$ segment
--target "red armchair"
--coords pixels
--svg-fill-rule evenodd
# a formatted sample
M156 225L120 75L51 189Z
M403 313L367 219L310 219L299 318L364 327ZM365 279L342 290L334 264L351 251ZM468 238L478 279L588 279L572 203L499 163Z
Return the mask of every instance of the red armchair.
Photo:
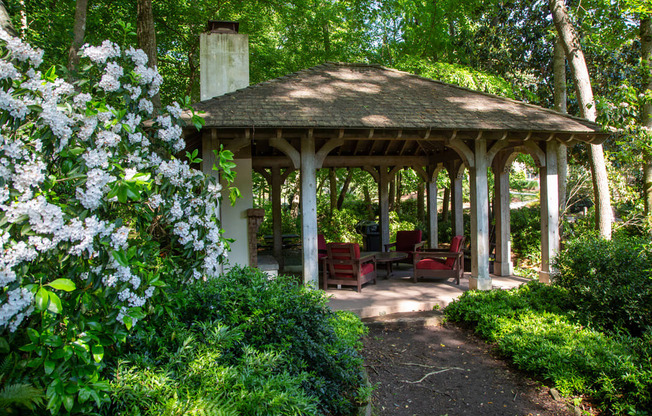
M455 278L458 285L464 272L464 258L463 247L465 236L455 236L452 240L448 251L438 250L434 249L415 252L413 258L414 271L412 280L416 283L419 278L426 277L442 279Z
M425 243L422 239L422 230L414 230L412 231L397 231L395 243L385 244L385 251L388 252L393 246L397 252L403 252L407 254L407 258L400 262L413 263L413 253L422 249Z
M376 284L376 265L374 255L368 255L360 258L360 246L356 243L329 243L327 246L327 254L326 263L328 270L328 275L323 277L323 289L326 290L329 284L347 286L355 286L360 293L363 284L372 281Z

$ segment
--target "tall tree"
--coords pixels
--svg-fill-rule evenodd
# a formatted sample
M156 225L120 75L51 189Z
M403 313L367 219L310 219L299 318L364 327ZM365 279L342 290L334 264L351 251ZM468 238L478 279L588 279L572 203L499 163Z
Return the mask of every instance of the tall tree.
M79 50L83 44L86 28L86 20L87 16L88 0L77 0L75 14L73 30L73 39L69 50L67 70L72 71L76 69L79 63Z
M337 209L340 210L342 209L345 197L348 192L350 184L353 178L353 168L348 168L347 173L347 175L341 189L337 202Z
M554 106L555 110L565 114L567 111L567 98L566 75L566 61L563 43L558 35L555 40L553 62L554 84ZM559 196L560 211L564 213L566 206L567 165L567 148L565 144L559 145L557 154L558 158L558 174Z
M18 35L14 28L11 18L4 4L4 0L0 0L0 27L12 36L17 37Z
M337 180L335 168L329 168L329 187L330 193L329 191L330 203L330 209L331 215L337 207L337 200L338 196L337 191Z
M136 29L139 47L145 52L148 58L148 66L155 69L158 65L158 61L156 35L151 0L137 0L137 22ZM156 96L152 97L152 102L157 109L161 107L160 95L156 94Z
M581 116L591 121L596 121L596 111L589 74L581 47L572 25L563 0L549 0L550 9L552 13L555 26L563 45L573 78ZM596 225L601 236L606 239L611 239L612 223L612 214L609 187L602 145L589 144L590 160L596 208Z
M641 58L642 84L642 91L645 98L641 110L641 122L643 127L646 128L648 135L652 135L652 18L648 15L642 15L640 21ZM644 152L644 198L645 212L649 222L652 224L652 153L648 147Z

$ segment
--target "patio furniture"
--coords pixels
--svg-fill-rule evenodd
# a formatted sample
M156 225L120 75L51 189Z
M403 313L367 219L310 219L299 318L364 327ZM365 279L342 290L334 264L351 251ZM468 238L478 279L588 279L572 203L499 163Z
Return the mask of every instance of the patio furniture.
M323 289L326 290L329 284L345 286L355 286L360 293L363 284L372 281L376 284L376 264L374 255L361 256L359 244L355 243L329 243L327 246L327 254L326 263L328 270L328 274L323 276Z
M394 243L385 244L384 251L389 252L392 247L394 247L396 252L402 252L408 255L405 258L398 261L412 264L413 262L413 253L418 251L425 245L425 241L422 241L422 230L414 230L412 231L397 231L396 238L396 242Z
M465 236L455 236L452 240L448 252L443 249L431 249L415 252L413 258L413 263L414 267L413 274L413 282L417 282L419 278L427 277L428 278L447 279L453 277L458 285L464 272L464 258L463 247Z
M362 256L374 255L376 262L379 267L383 263L386 271L385 279L389 279L393 273L392 263L403 260L407 258L407 253L401 252L383 252L373 251L371 252L365 252L361 253L361 257Z

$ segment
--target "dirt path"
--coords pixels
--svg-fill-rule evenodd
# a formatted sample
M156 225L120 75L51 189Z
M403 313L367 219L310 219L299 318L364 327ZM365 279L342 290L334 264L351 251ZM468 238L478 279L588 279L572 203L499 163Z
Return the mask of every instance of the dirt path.
M364 341L365 364L372 384L377 386L373 399L374 415L446 415L450 416L457 415L573 415L572 411L562 402L553 399L548 388L524 376L493 355L489 346L475 337L472 333L452 325L420 327L412 326L401 329L386 330L384 326L373 325Z

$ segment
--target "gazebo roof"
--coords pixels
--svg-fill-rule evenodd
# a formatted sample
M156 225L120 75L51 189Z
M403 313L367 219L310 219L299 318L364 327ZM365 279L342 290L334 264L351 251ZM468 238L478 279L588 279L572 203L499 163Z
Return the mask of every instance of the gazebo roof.
M337 63L326 63L194 104L195 109L201 112L208 128L301 129L396 129L471 132L480 131L489 133L512 132L542 135L554 133L566 134L575 139L595 143L603 142L608 135L598 124L533 105L444 83L377 65Z

